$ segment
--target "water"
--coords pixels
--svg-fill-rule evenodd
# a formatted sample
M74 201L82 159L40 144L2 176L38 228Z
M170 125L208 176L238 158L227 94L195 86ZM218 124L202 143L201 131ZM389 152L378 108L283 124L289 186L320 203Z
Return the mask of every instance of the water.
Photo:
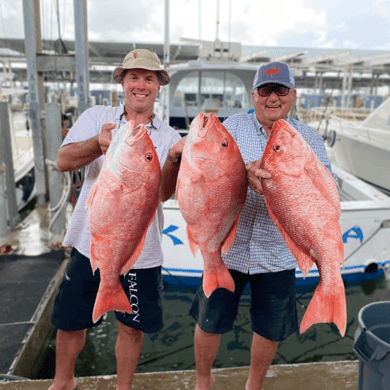
M331 324L321 324L313 326L302 335L294 334L279 345L273 364L286 364L346 360L357 360L357 355L353 352L354 336L358 323L358 314L361 308L370 303L380 301L390 301L390 274L357 286L346 286L347 308L347 329L345 337L340 336L335 326ZM194 293L193 288L179 288L167 287L164 294L164 327L161 333L145 336L143 348L137 372L161 371L194 369L193 339L195 323L188 313ZM76 365L75 376L107 375L116 373L115 352L115 344L118 333L114 313L109 313L103 323L98 327L87 332L86 346L80 355ZM249 297L243 295L234 329L223 336L214 367L219 368L245 366L250 364L250 348L252 337L248 305ZM54 360L55 340L50 345L46 361L39 378L52 378L54 374ZM299 322L312 296L313 288L297 293Z

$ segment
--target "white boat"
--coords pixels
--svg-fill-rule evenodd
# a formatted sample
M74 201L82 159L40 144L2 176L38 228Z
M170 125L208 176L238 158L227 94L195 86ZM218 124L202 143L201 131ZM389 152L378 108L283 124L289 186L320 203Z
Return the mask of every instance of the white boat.
M390 197L370 185L350 174L336 167L332 167L339 179L339 183L342 213L340 221L342 229L345 252L345 264L341 270L344 281L351 284L356 284L368 279L381 276L390 263ZM203 267L203 261L199 250L195 257L191 253L186 233L186 224L180 212L179 205L173 198L164 203L164 218L165 218L162 243L165 260L163 272L165 282L172 284L182 283L186 285L195 286L200 283ZM296 274L296 286L306 286L318 283L319 276L317 268L313 266L306 278L298 268Z
M0 95L0 101L8 103L9 124L14 172L14 177L16 188L16 200L18 211L22 208L31 200L34 195L34 159L32 135L30 128L28 116L28 105L25 101L26 90L19 90L12 88L2 88Z
M252 107L251 91L257 66L240 62L241 52L241 44L231 42L222 42L218 40L214 42L200 41L199 59L181 64L170 65L168 69L171 79L169 86L169 123L172 127L182 130L187 130L193 118L201 111L207 113L212 112L221 119L246 110Z
M328 119L322 121L322 125L319 130L321 134L325 135L336 165L358 177L390 193L390 98L388 98L363 121L347 121L330 114Z

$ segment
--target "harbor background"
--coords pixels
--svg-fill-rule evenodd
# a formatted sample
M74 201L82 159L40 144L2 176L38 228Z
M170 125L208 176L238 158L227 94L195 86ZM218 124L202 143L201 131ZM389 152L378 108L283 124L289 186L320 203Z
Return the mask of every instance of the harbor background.
M30 5L22 10L21 2L7 2L10 7L19 7L19 16L31 17L34 6L37 15L41 14L43 23L42 36L38 30L39 20L29 21L30 30L25 37L6 34L13 28L4 30L4 39L0 39L4 88L4 101L24 115L21 128L14 131L26 138L26 133L35 142L43 137L41 133L60 135L61 118L50 127L45 103L55 102L74 121L83 110L94 104L117 105L121 101L120 87L112 83L112 69L121 63L124 56L130 49L145 47L157 52L164 66L175 72L175 65L197 69L204 59L210 65L209 55L218 53L223 76L215 77L215 73L205 66L203 76L211 75L211 82L202 84L194 95L193 85L200 85L200 74L181 86L171 105L171 109L179 105L182 124L191 121L186 110L201 110L208 98L215 98L231 111L223 116L231 115L232 110L246 110L250 108L250 90L254 71L259 64L273 60L287 61L294 70L299 89L298 112L304 122L311 122L314 107L320 122L325 120L329 107L347 109L349 118L362 120L388 97L390 89L390 54L386 34L380 34L385 43L371 44L374 38L362 45L345 41L337 47L330 41L332 33L320 44L313 39L307 46L303 40L277 38L247 42L229 34L228 41L221 41L218 32L219 19L217 15L217 35L210 40L192 39L178 43L161 42L161 30L151 42L144 42L122 32L118 36L127 38L121 42L102 39L103 35L85 34L88 29L91 33L94 27L87 25L87 1L74 2L80 7L75 16L75 25L84 27L76 34L70 36L61 31L58 14L58 36L47 34L47 1L39 13L38 1L29 0L22 3ZM304 335L293 335L280 345L274 361L274 365L350 360L356 361L357 357L353 350L354 335L358 324L358 313L367 303L390 300L388 274L381 278L347 287L348 324L346 337L341 338L334 326L327 324L313 326ZM193 345L194 322L187 313L194 293L193 289L180 285L166 287L164 295L165 323L164 330L159 334L146 336L138 370L141 373L171 370L178 372L194 368ZM114 351L117 332L115 321L111 312L102 325L89 331L86 346L77 363L76 376L112 375L116 372ZM216 368L249 366L251 335L247 296L243 298L234 330L225 335L215 363ZM47 199L44 172L44 140L35 146L35 155L28 168L35 166L35 180L39 183L38 202L41 208ZM52 378L54 374L55 331L51 329L51 339L39 378ZM247 97L242 93L244 83L239 84L226 69L226 63L232 60L253 73L246 74L248 80ZM299 319L301 319L312 294L311 290L297 292ZM231 105L223 100L229 97L240 97L242 105ZM163 108L168 98L161 93L159 104L162 114L169 115ZM45 235L47 243L59 245L59 241L51 239L47 225ZM255 37L260 27L256 16L255 27L250 35ZM381 247L375 254L387 257L387 249ZM221 58L227 44L231 49L226 58ZM5 250L15 250L12 243L4 246ZM321 18L313 18L315 31ZM68 19L67 30L76 30ZM387 22L385 9L379 19ZM332 15L333 23L339 22L339 15ZM242 51L238 51L238 41L244 43ZM379 29L380 23L375 23L365 23ZM355 11L359 8L356 4L347 11ZM26 50L37 44L35 52ZM161 5L157 10L164 19ZM118 11L117 18L127 14ZM23 92L16 97L14 89ZM94 12L90 0L88 10ZM309 18L306 12L304 17L296 22ZM117 11L119 6L109 5ZM289 25L289 33L295 29ZM24 24L19 20L15 26ZM21 229L17 221L14 225Z

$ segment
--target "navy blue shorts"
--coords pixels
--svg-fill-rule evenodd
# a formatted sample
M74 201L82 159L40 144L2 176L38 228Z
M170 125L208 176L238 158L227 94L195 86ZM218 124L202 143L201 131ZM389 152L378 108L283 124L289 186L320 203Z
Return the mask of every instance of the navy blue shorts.
M229 270L235 282L235 292L232 293L225 289L216 289L210 297L206 298L201 284L196 293L190 309L190 314L196 321L202 330L209 333L222 334L231 330L237 314L240 298L244 289L249 281L251 288L251 300L250 313L252 331L270 340L277 341L283 341L291 334L298 331L298 324L295 291L295 270L290 270L273 273L266 273L250 275L233 270Z
M63 280L59 287L55 300L51 318L53 324L57 329L66 330L79 330L93 327L101 323L102 318L95 324L92 320L92 313L100 281L100 274L98 269L93 275L89 259L73 248ZM162 303L162 294L163 286L161 266L149 269L134 269L120 278L123 287L132 305L133 314L126 314L115 312L117 320L130 327L138 329L145 333L157 333L163 328Z

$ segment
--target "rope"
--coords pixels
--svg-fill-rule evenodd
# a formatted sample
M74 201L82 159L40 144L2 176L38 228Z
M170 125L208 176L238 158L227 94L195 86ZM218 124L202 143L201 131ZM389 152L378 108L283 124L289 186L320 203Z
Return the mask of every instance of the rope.
M67 204L67 200L69 197L71 186L71 180L70 173L68 172L64 172L65 184L60 200L59 200L58 204L51 208L49 206L49 211L53 213L54 212L55 212L51 219L49 226L49 230L51 230L51 228L55 221L57 219L63 208L65 208ZM46 159L46 163L49 169L52 170L56 169L57 171L57 167L56 163L50 160Z

